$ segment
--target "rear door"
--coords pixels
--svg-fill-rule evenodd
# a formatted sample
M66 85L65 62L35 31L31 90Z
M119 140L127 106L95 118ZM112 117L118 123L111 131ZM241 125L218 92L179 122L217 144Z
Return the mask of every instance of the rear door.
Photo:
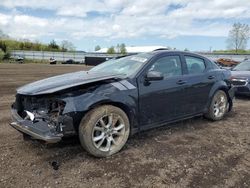
M199 56L191 55L183 55L183 57L185 64L185 76L187 81L187 85L186 92L187 90L186 101L187 101L186 105L189 110L188 113L193 114L199 113L203 112L206 106L211 88L216 81L216 73L213 71L211 71L208 62L203 58Z

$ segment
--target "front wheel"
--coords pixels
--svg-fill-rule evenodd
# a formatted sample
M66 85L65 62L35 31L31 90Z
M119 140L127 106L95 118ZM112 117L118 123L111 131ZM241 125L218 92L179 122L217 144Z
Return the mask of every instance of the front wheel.
M225 92L221 90L218 90L214 95L213 97L207 113L205 115L207 118L215 121L217 120L221 120L223 118L227 111L229 106L228 99L228 98Z
M91 154L97 157L106 157L116 153L120 151L127 141L129 136L130 128L129 120L125 112L119 108L109 105L105 105L96 108L87 113L82 120L79 127L79 138L82 145L85 149L87 151Z

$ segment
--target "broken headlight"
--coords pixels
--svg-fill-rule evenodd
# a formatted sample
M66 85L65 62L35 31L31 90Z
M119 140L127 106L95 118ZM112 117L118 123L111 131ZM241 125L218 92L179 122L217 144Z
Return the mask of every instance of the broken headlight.
M19 114L25 119L27 119L27 117L34 115L34 119L38 120L41 119L47 122L56 121L57 118L61 115L62 115L65 105L65 102L60 100L55 99L39 98L33 98L35 97L30 98L26 97L22 102L23 110L24 111Z

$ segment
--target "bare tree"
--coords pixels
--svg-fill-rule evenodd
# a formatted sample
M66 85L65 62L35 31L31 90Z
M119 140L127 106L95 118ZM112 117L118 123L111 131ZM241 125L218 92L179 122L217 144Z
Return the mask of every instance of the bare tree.
M248 25L247 24L235 23L234 23L231 30L229 32L228 41L227 39L228 44L228 48L230 49L234 49L237 54L239 50L244 50L246 49L248 40L250 36L250 29Z
M69 41L65 40L64 39L61 43L61 47L63 51L74 51L75 49L75 47L73 43Z

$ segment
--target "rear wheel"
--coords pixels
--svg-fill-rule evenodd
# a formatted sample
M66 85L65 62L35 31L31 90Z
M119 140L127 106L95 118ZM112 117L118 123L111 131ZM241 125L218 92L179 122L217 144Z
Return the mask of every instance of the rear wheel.
M221 120L223 118L227 111L229 106L228 100L227 96L225 92L221 90L218 90L214 95L210 105L208 111L205 115L207 118L215 121L217 120Z
M109 105L105 105L96 108L87 113L80 123L79 130L79 135L80 141L83 147L91 154L97 157L106 157L116 153L122 149L126 142L128 138L130 130L129 120L125 112L118 108L114 106Z

